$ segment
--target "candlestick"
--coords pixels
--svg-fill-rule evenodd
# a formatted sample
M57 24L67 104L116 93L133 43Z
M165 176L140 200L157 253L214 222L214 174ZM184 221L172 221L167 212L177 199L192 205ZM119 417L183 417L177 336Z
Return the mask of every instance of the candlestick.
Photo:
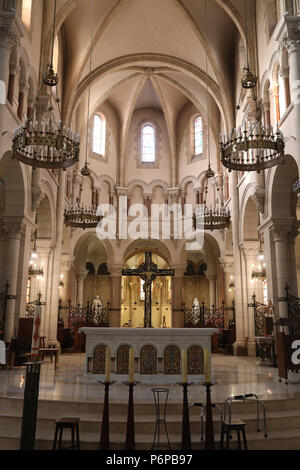
M110 359L110 350L107 346L106 350L105 367L105 382L110 382L110 364L111 366Z
M188 370L187 365L188 367L187 360L187 350L183 348L182 351L182 381L183 383L187 383L188 381Z
M134 350L135 349L131 348L129 350L129 382L132 383L134 382Z
M210 353L208 349L205 349L204 354L204 359L205 377L205 381L207 382L211 382L211 378L210 363Z

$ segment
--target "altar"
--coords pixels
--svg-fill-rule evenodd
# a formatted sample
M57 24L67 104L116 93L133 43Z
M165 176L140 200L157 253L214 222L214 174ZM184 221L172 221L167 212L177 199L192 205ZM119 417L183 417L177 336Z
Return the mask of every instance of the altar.
M180 380L182 371L181 356L182 349L187 349L188 373L191 380L202 380L204 376L204 351L208 350L209 358L211 362L211 337L214 333L218 333L218 329L208 328L183 329L179 328L168 329L140 328L94 328L84 327L78 330L86 335L86 373L100 375L99 380L104 378L106 347L110 348L111 364L111 380L121 381L127 379L129 368L129 349L134 348L134 363L135 379L145 383L173 383Z

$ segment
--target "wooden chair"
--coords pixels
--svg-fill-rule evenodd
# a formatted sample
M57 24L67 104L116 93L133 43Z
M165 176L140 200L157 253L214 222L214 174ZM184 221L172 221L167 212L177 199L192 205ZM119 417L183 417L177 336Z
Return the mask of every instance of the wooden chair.
M245 337L245 342L244 346L242 345L238 346L237 353L238 356L248 356L248 337Z
M238 449L242 451L241 439L241 435L242 435L244 447L244 450L247 450L247 444L245 428L246 428L246 423L238 419L236 420L231 420L230 423L228 419L222 422L221 433L221 438L220 449L222 450L224 447L224 436L226 433L226 449L229 450L229 447L231 435L232 430L237 432L238 445Z
M79 428L79 424L80 418L72 418L62 417L55 421L56 426L54 439L53 446L53 450L60 450L64 449L65 450L69 449L70 450L80 450ZM62 448L63 430L65 429L70 429L71 433L71 448ZM57 445L57 439L58 441L58 448ZM76 439L74 438L76 433Z

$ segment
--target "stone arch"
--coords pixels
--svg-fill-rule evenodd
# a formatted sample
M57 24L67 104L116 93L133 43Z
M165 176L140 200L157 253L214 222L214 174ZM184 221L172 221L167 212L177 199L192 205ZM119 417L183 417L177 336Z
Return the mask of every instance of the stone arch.
M97 345L94 349L93 354L93 374L104 374L105 372L105 366L106 350L107 346L102 344L101 345Z
M116 373L119 374L128 374L129 372L129 354L130 346L127 344L122 344L124 345L120 345L117 351L116 358Z
M151 345L146 345L142 347L140 355L140 374L143 375L156 375L157 373L157 351L155 347Z
M188 374L191 375L202 375L204 372L204 357L203 350L200 346L196 345L192 345L188 350L187 354L188 360Z
M165 347L164 354L164 374L167 375L179 375L181 370L180 349L175 345L170 345Z

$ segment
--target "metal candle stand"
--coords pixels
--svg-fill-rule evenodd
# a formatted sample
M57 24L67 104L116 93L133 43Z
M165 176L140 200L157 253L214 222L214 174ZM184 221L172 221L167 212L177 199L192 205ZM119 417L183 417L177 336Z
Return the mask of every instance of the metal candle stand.
M36 430L37 414L38 402L39 388L40 372L41 362L37 362L31 363L26 363L26 381L25 385L23 409L22 422L22 427L20 443L20 450L34 450L35 442Z
M212 414L211 393L211 387L217 384L217 382L215 381L204 381L199 384L205 386L206 390L206 420L205 443L205 450L215 450L214 431Z
M109 450L110 441L109 436L109 390L110 386L114 384L116 382L112 382L100 381L99 383L105 386L105 394L103 408L102 423L101 432L101 436L100 441L99 450Z
M183 387L183 400L182 423L182 433L181 450L191 450L191 437L190 424L189 416L188 393L188 387L192 385L193 385L193 383L183 382L177 383Z
M125 450L135 450L135 433L134 412L134 408L133 395L134 387L140 383L141 382L133 382L125 381L127 382L123 382L123 384L128 386L129 390L128 410L127 423L126 437Z

